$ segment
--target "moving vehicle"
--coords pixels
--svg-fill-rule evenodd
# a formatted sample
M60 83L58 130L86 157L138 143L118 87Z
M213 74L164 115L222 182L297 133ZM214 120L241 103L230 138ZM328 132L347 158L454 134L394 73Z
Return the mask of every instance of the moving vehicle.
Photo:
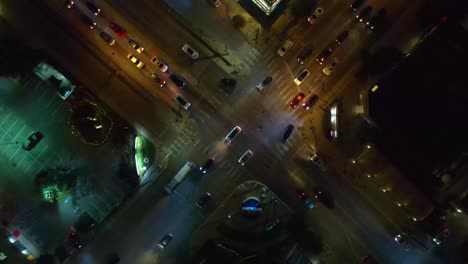
M373 16L370 20L366 22L366 26L370 29L372 30L377 26L381 25L384 22L387 12L386 8L381 8L377 13L377 14Z
M204 207L204 206L211 198L211 194L208 192L207 192L203 194L196 203L196 206L200 208Z
M145 66L144 62L141 61L137 58L131 54L128 54L127 57L133 64L135 64L138 69L143 69Z
M184 44L183 48L182 46L182 51L183 51L188 55L194 60L198 58L199 55L197 51L195 51L192 47L187 44Z
M256 86L257 90L261 92L267 86L272 82L272 78L271 76L267 76L263 81Z
M316 21L324 12L323 8L320 8L320 7L316 9L312 15L308 17L308 21L310 24L314 24Z
M164 188L167 193L171 193L185 178L190 171L197 166L191 161L187 161L184 165L178 172Z
M42 139L43 138L43 134L40 132L38 131L33 133L23 142L22 147L23 149L29 151L33 149Z
M101 14L101 9L100 9L97 7L92 3L88 1L87 1L85 5L86 5L89 10L93 12L95 16L99 16L97 15Z
M225 138L225 143L229 143L241 132L241 128L238 126L237 126L233 128Z
M303 102L303 108L306 110L308 110L318 101L319 97L317 94L313 94L304 104Z
M301 65L304 64L305 60L309 57L310 57L312 53L312 49L310 48L306 48L298 55L297 60Z
M108 34L105 32L100 32L99 35L101 38L102 39L109 45L111 45L111 46L115 44L115 40Z
M432 238L432 242L437 245L439 245L449 237L451 233L449 229L448 228L444 228L442 231Z
M162 249L166 247L172 240L173 239L173 235L170 233L167 234L162 238L158 244L158 246Z
M155 55L151 60L151 62L157 66L162 72L166 72L168 69L168 67L162 60L158 59Z
M335 208L334 207L334 201L332 197L329 192L322 189L317 189L314 194L315 198L316 199L329 209Z
M159 84L160 87L162 87L166 86L166 81L160 78L156 73L152 72L150 75L150 79L151 78L158 84Z
M286 40L283 44L278 50L277 52L280 56L284 56L289 49L293 46L293 42L290 40Z
M365 0L355 0L350 6L353 11L355 11L359 9L365 2Z
M286 142L290 136L294 129L294 125L290 124L289 124L286 129L281 138L283 142Z
M144 46L143 48L139 43L132 39L131 40L130 38L128 42L131 47L139 53L141 54L144 50Z
M81 21L87 26L90 28L88 29L94 29L96 27L96 23L90 18L84 14L81 14L80 17Z
M206 174L209 169L214 165L214 159L215 158L211 157L201 166L200 166L199 170L202 171L203 174Z
M304 202L307 207L307 208L311 209L315 207L315 203L312 199L311 197L310 197L303 191L298 190L297 192L298 194L299 199L300 199Z
M127 32L121 27L117 24L113 22L112 21L109 25L110 28L117 34L122 38L125 38L127 36Z
M176 86L181 89L185 87L186 84L185 83L180 77L174 74L172 74L169 76L169 80L170 78Z
M71 8L73 7L75 3L74 2L73 0L65 0L65 6L70 9Z
M71 244L73 248L78 249L82 248L82 244L80 239L79 238L77 233L76 232L72 232L68 235L68 239Z
M358 21L361 22L365 23L367 22L366 20L370 15L372 11L372 6L367 6L361 10L356 16L356 19L360 20Z
M294 99L290 102L290 106L294 108L296 108L301 101L305 98L305 94L303 93L298 93Z
M336 41L339 44L337 45L341 45L344 41L345 40L347 39L349 35L349 31L347 30L344 31L337 36Z
M191 103L188 102L185 98L178 94L177 94L175 98L175 101L181 105L185 110L188 110L190 108L191 104Z
M243 167L249 159L253 156L253 152L251 150L247 150L239 159L238 161Z
M294 83L297 85L299 85L309 76L310 72L308 69L304 69L299 72L294 80Z
M327 167L327 164L319 158L317 154L313 154L310 156L310 160L316 165L323 171L326 171Z

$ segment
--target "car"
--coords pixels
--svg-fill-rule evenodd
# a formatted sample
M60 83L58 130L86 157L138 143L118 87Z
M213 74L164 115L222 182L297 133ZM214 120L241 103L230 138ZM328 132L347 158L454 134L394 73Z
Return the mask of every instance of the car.
M368 255L364 257L361 260L361 264L378 264L376 259L372 256L370 255Z
M115 44L115 40L108 34L105 32L100 32L99 35L101 38L102 39L109 45L111 45L111 46Z
M404 233L397 234L394 238L394 240L406 250L408 250L410 249L410 245L409 238L407 234L403 232Z
M152 72L150 75L151 80L152 79L156 81L155 82L159 84L160 87L165 87L166 85L166 81L160 78L156 73Z
M204 206L211 198L211 194L208 192L207 192L203 194L196 203L196 206L200 208L204 207Z
M289 39L285 41L282 46L278 49L277 53L279 54L277 55L284 56L286 54L289 49L293 46L293 42Z
M310 57L312 53L312 49L310 48L306 48L298 55L297 60L301 65L304 64L305 60L309 57Z
M178 94L178 95L175 96L175 101L180 104L183 108L187 110L189 109L191 105L185 98Z
M87 1L85 5L86 5L89 10L92 11L95 16L99 16L97 15L101 14L101 9L100 9L97 7L92 3L88 1Z
M70 86L62 86L58 87L56 91L59 96L60 97L64 100L66 100L73 92L76 86L72 85L68 85Z
M272 78L271 76L267 76L263 81L256 86L257 90L261 92L266 87L272 82Z
M144 49L139 43L132 39L128 39L130 40L128 42L131 47L139 53L141 54L144 50Z
M310 156L310 160L323 171L326 171L327 169L327 165L323 160L319 158L317 154L316 155L315 153Z
M370 29L372 30L377 26L381 25L384 21L387 13L387 9L385 8L381 8L377 13L377 14L373 16L370 20L366 22L366 26Z
M304 93L301 92L297 94L290 103L290 105L291 107L296 108L298 105L304 98L305 97Z
M178 88L182 89L186 86L185 82L181 79L182 78L174 74L170 74L172 75L169 75L169 79L171 79L171 80Z
M322 72L326 75L329 76L337 64L337 62L338 61L334 60L332 62L327 65L327 66L323 68Z
M310 24L314 24L316 21L324 12L323 8L320 7L316 9L312 15L307 18L309 19L307 19Z
M319 55L316 60L317 60L317 61L320 65L323 64L324 61L333 53L333 49L331 48L327 48L323 50Z
M188 55L194 60L196 60L197 59L199 55L197 51L196 51L187 44L184 44L183 48L182 46L182 51L183 51Z
M162 249L166 247L172 240L173 239L173 235L170 233L167 234L159 241L158 246Z
M338 138L338 115L338 106L339 105L335 104L330 107L330 133L331 139L335 139Z
M228 134L225 138L225 143L229 143L241 132L241 128L238 126L237 126L233 128Z
M254 153L250 150L248 150L239 158L238 162L243 166L247 163L248 160L252 157Z
M117 34L122 38L125 38L127 36L127 32L122 27L117 24L113 22L112 21L109 25L110 28Z
M439 245L449 237L451 233L449 229L448 228L444 228L442 231L432 238L432 242L437 245Z
M286 142L288 140L294 129L294 125L290 124L289 124L286 129L281 138L283 142Z
M294 83L297 85L299 85L309 76L310 72L308 69L304 69L302 70L297 74L295 80L294 78Z
M73 0L65 0L65 7L69 8L69 9L73 7L75 3L74 2Z
M93 29L96 27L96 23L90 18L84 14L81 14L80 16L80 20L87 26L92 30Z
M40 132L38 131L33 133L23 142L22 147L23 149L28 151L32 150L35 146L39 144L43 137L43 134Z
M334 201L329 192L324 190L320 188L319 188L315 190L314 195L315 199L320 202L326 207L329 209L335 208L334 207Z
M349 35L349 31L347 30L344 31L338 35L335 41L339 44L337 45L341 45L344 41L345 40L347 39Z
M153 59L152 57L151 62L157 66L160 71L161 69L161 72L166 72L168 69L168 67L163 61L159 59L155 56L153 56Z
M216 8L220 6L221 5L221 1L219 0L208 0L208 3L214 7Z
M361 22L365 23L367 22L366 20L370 15L372 11L372 6L369 5L364 8L356 15L356 19L360 20L358 21Z
M202 171L203 174L206 174L209 169L214 165L214 158L212 157L210 157L203 165L199 167L199 170Z
M68 240L71 244L73 248L78 249L82 248L82 244L80 238L79 238L77 233L75 232L70 232L68 236Z
M353 11L355 11L359 9L365 2L365 0L355 0L350 6Z
M304 191L298 190L297 192L299 199L300 199L304 202L307 207L307 208L311 209L315 207L316 204L315 203L310 196L307 195Z
M145 66L144 62L141 61L137 58L131 54L128 54L127 57L133 64L135 64L138 69L143 69Z
M308 110L318 101L319 97L317 94L314 94L302 105L305 110Z

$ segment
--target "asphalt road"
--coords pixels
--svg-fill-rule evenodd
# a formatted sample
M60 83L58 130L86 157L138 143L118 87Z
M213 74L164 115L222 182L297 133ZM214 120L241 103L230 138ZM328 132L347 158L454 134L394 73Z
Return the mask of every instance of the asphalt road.
M62 1L52 1L43 9L34 10L38 6L21 4L27 0L9 1L4 10L6 19L26 38L46 49L86 86L153 141L172 149L167 167L162 176L153 183L143 188L137 198L120 211L115 216L74 261L74 263L96 263L112 252L118 252L124 263L180 263L187 259L186 251L191 232L203 220L204 214L194 207L194 202L205 189L213 193L218 203L240 182L253 178L262 181L290 205L301 206L294 194L294 188L309 190L318 185L329 187L336 201L337 207L331 211L320 206L309 214L309 224L321 226L327 244L334 249L341 261L354 262L370 250L387 263L434 263L417 251L406 252L392 241L392 237L395 227L364 202L355 192L331 173L324 175L305 160L312 150L300 140L300 133L294 133L285 145L278 141L287 124L301 125L309 114L299 107L291 111L288 103L299 91L317 93L326 101L333 99L333 87L343 81L342 74L351 79L353 75L344 73L353 69L354 60L365 47L358 44L366 42L368 32L353 24L351 14L341 2L334 2L329 10L337 10L331 15L326 14L310 29L304 24L293 30L290 37L297 43L283 59L275 54L279 43L261 51L263 58L258 64L258 69L247 78L239 79L238 87L232 95L225 95L218 87L219 78L229 75L212 60L204 60L194 63L179 49L186 42L204 54L210 56L210 50L155 4L148 1L111 1L115 11L103 2L104 16L96 18L98 29L91 31L81 24L76 10L65 10ZM124 38L110 49L96 34L99 29L111 33L106 24L114 19L128 30L129 36L143 43L146 49L143 55L136 55L148 65L145 70L140 71L126 59L126 54L133 51ZM206 176L195 175L178 189L178 195L167 196L161 193L162 188L187 159L200 164L213 155L217 165ZM170 65L172 71L179 73L191 83L187 91L179 91L172 85L166 89L159 88L148 78L150 71L157 71L148 60L156 53ZM318 53L348 26L352 26L349 40L334 54L342 61L330 77L325 78L314 60ZM314 46L314 52L304 67L297 64L295 57L302 47L299 42ZM192 109L187 113L173 103L174 93L184 93L192 103ZM311 75L299 88L291 83L294 76L303 67L311 68ZM169 247L163 251L155 250L155 243L168 231L176 237ZM272 75L275 81L262 95L253 88L266 74ZM235 124L244 129L230 145L223 144L223 138ZM248 147L255 153L251 161L243 168L236 161ZM189 136L194 127L188 127L188 119L196 122L197 138ZM182 116L183 122L175 122L174 117Z

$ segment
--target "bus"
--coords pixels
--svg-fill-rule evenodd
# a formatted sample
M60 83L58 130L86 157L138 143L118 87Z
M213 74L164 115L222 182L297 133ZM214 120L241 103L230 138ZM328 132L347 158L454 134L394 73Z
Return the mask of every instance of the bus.
M187 161L184 165L178 172L164 188L165 190L168 194L172 192L185 178L190 171L197 166L196 165L196 164L191 161Z

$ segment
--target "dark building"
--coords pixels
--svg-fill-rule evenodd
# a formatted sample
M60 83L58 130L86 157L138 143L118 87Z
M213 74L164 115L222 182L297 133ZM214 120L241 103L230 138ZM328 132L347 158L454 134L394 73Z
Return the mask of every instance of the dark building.
M441 16L439 23L428 29L423 41L408 55L392 73L387 75L378 82L380 88L375 92L370 92L369 99L369 110L371 118L378 124L381 132L377 140L376 145L394 164L403 174L411 180L432 198L436 198L435 191L439 188L436 175L464 152L468 151L468 73L466 65L468 61L468 30L454 18Z

